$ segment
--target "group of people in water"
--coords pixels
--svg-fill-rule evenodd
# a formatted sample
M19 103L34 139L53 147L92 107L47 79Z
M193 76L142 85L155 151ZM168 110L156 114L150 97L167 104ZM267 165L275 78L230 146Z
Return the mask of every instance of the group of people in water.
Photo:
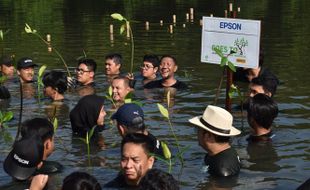
M177 180L170 174L158 169L152 168L156 159L154 155L163 156L163 151L161 143L147 128L145 124L145 116L142 108L134 103L125 103L126 95L134 91L136 80L140 79L130 74L125 75L121 73L122 58L120 54L114 53L106 56L105 63L105 73L108 77L112 90L112 96L116 110L111 119L115 121L119 134L122 138L120 150L121 154L120 164L121 170L115 179L105 184L104 187L112 188L145 189L161 189L174 190L180 188ZM15 142L12 150L3 163L4 171L18 181L31 180L30 190L43 189L48 180L48 175L62 170L62 165L57 162L47 160L54 150L54 129L50 120L46 118L33 118L23 122L21 132L21 138ZM43 78L44 90L45 95L55 101L63 101L65 92L68 88L75 89L88 89L81 93L82 97L70 112L72 134L83 137L94 129L94 138L105 129L105 118L106 114L105 99L95 94L95 76L97 65L93 59L84 58L78 61L75 71L76 77L67 77L64 72L55 70L46 73ZM208 105L202 115L191 118L189 122L197 129L197 136L199 144L207 152L204 161L211 176L223 177L228 178L232 176L237 176L242 167L238 154L230 143L232 137L238 135L242 132L233 126L233 116L226 110L217 106ZM275 135L272 131L272 124L278 113L278 107L273 98L279 83L277 77L261 65L255 69L240 69L234 79L238 80L243 77L249 84L249 98L243 106L247 111L248 122L252 130L247 140L251 143L259 143L270 142ZM143 87L147 89L156 88L170 88L178 90L188 89L187 85L174 77L178 67L176 58L170 55L163 55L160 60L156 55L145 55L141 67L141 79ZM96 178L85 172L74 172L63 180L62 190L73 189L92 189L97 190L102 188ZM29 58L22 58L17 63L17 73L22 84L33 83L34 69L37 65ZM12 58L2 57L0 69L2 74L11 77L14 71ZM10 94L5 86L1 86L1 99L10 98Z

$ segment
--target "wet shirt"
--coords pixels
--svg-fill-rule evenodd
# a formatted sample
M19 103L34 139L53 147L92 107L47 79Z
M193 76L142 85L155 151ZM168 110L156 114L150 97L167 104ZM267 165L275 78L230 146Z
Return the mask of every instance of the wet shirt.
M49 174L58 173L62 171L64 166L59 163L55 161L43 161L43 164L41 168L36 170L35 175L40 174Z
M253 135L250 135L247 139L247 140L249 143L262 142L271 142L273 137L275 137L275 133L274 135L272 131L269 132L269 133L257 136Z
M118 176L111 181L104 185L104 188L111 188L124 189L133 190L140 189L140 187L138 186L131 186L126 183L124 175L121 173L119 173Z
M208 153L205 157L205 163L208 167L208 172L213 176L221 176L223 177L236 175L239 173L241 165L240 162L239 157L236 152L232 147L229 148L213 156L209 156Z
M144 88L150 89L155 88L164 88L166 87L162 85L162 79L160 80L152 81L148 83L145 86L144 84ZM169 87L175 88L181 90L186 89L189 87L186 84L178 80L176 80L176 83Z

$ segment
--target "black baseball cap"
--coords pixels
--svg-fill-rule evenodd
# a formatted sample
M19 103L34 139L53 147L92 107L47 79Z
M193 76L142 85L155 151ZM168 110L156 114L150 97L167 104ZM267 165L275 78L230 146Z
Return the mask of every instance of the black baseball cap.
M132 126L137 127L139 128L144 127L144 114L142 109L141 108L141 107L134 103L129 103L122 105L117 111L117 112L112 115L111 119L116 120L117 120L117 122L124 125L128 127Z
M0 65L12 66L13 64L13 59L9 56L2 56L1 59Z
M31 67L37 67L38 65L32 62L34 61L32 59L27 57L24 57L20 59L17 63L17 68L18 70Z
M23 138L15 143L13 147L13 149L6 158L3 165L5 172L14 178L18 180L24 180L28 179L31 175L33 175L37 168L38 164L42 161L43 157L44 147L42 141L39 136L30 136L32 137Z

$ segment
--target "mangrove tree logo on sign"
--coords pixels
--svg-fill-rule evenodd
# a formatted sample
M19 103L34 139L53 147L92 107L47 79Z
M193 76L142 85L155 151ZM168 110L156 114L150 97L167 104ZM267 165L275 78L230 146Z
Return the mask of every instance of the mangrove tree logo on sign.
M222 18L210 17L203 17L202 41L201 56L201 62L205 62L210 63L219 64L221 58L215 53L214 49L216 48L220 50L225 55L236 52L227 58L238 67L257 68L259 59L260 35L260 21L253 20L235 19Z

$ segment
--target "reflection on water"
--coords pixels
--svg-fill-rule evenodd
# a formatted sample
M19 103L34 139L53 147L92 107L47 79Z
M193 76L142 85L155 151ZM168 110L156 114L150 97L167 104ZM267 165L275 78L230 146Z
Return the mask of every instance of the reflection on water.
M24 23L27 22L42 34L48 33L52 34L52 43L61 53L69 66L75 66L77 57L83 55L83 50L98 63L95 91L100 96L105 96L109 82L104 74L104 56L110 52L120 52L125 60L121 71L129 71L131 51L130 41L119 34L119 24L112 20L109 15L114 12L119 12L131 20L135 39L135 56L134 60L136 72L144 54L173 54L184 72L177 72L178 78L189 86L190 90L171 92L172 101L169 110L172 124L182 146L191 145L190 149L184 154L185 164L180 175L181 165L176 163L172 172L181 182L182 189L219 189L223 188L242 189L294 189L308 177L309 170L310 102L309 104L310 80L309 69L306 65L309 59L310 25L304 24L310 22L309 0L301 0L297 3L289 0L277 1L237 1L241 9L240 18L263 19L262 41L265 52L265 66L271 69L282 82L274 98L279 105L280 112L276 122L275 132L278 140L272 144L258 145L249 144L245 139L248 129L246 123L243 134L232 142L244 164L235 184L229 187L223 186L224 182L210 178L201 171L204 152L197 144L196 134L188 123L188 119L201 114L207 105L213 103L217 87L222 71L218 66L200 63L201 29L199 19L204 15L224 16L225 1L212 0L208 1L173 1L169 0L147 1L108 1L104 0L82 1L78 0L74 2L54 0L44 2L38 1L19 1L1 0L0 5L0 30L11 29L0 43L0 49L17 57L30 56L40 65L47 64L49 69L64 69L58 57L52 52L48 52L46 47L37 37L24 34ZM55 111L60 125L56 133L56 149L49 160L61 161L65 168L63 173L51 176L51 179L56 179L51 188L57 189L63 177L76 170L88 171L96 176L102 185L115 177L119 169L120 149L120 138L116 128L109 124L110 128L102 132L102 139L99 146L95 142L91 147L91 169L87 157L85 144L81 141L73 138L68 114L80 98L80 93L68 91L65 95L66 99L61 106L44 99L39 106L36 95L36 84L24 88L24 98L23 120L35 117L53 116ZM162 89L145 90L138 86L135 91L134 100L142 101L147 123L152 134L171 144L173 138L169 131L168 123L159 113L156 103L167 105L166 91ZM19 84L7 80L6 84L12 97L9 101L0 101L1 111L14 111L14 116L7 131L14 137L18 123L20 103ZM0 137L0 165L11 148L11 143L4 142ZM11 178L0 168L0 189L8 189ZM177 14L177 22L172 35L167 31L173 14ZM185 16L191 6L195 11L195 18L193 22L186 21ZM235 114L234 126L241 129L241 114ZM114 24L114 40L110 43L109 24ZM224 106L224 88L220 93L218 105ZM144 24L146 20L150 22L150 29L146 32ZM165 170L165 165L158 161L157 166ZM112 106L107 100L105 106L109 111ZM164 20L163 25L159 25L159 20ZM246 92L247 85L241 85ZM172 145L172 152L177 151ZM186 28L181 27L185 22ZM17 189L16 185L10 188ZM108 114L113 114L113 109ZM85 94L83 89L81 95ZM90 93L86 88L86 93Z

